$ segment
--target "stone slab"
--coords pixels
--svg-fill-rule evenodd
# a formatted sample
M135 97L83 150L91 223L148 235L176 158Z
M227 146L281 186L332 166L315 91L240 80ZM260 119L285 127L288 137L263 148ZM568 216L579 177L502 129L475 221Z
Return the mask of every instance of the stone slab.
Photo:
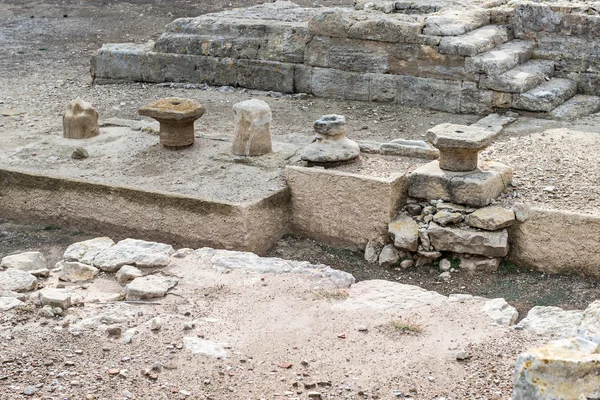
M474 57L467 58L465 62L465 67L468 72L481 73L493 76L501 74L529 60L533 53L535 46L534 42L519 40L513 40L497 47L494 49L478 55Z
M479 84L480 88L512 93L522 93L530 90L543 83L554 75L554 62L543 60L531 60L526 63L518 66L508 71L496 76L482 76Z
M489 24L490 18L489 11L481 9L474 9L472 10L448 10L439 15L429 16L426 20L423 32L425 35L444 36L456 36L461 35L485 25Z
M509 40L510 36L508 30L504 27L493 25L488 25L459 36L455 36L443 37L439 46L439 52L443 54L447 54L463 56L474 56L478 54L491 49Z
M576 95L551 111L550 114L551 118L558 120L570 121L575 119L595 113L600 111L600 97L585 95Z
M472 149L476 150L485 148L491 144L495 136L492 131L477 125L470 125L470 126L447 123L443 123L428 130L426 137L436 148L441 149L447 148L468 149Z
M442 227L434 223L430 223L428 230L429 237L432 245L437 251L450 251L456 253L464 253L492 257L503 257L507 255L509 250L508 239L508 232L504 230L493 232L487 232L461 228Z
M513 95L512 107L516 109L538 112L549 112L572 97L577 93L577 84L573 80L558 78L554 78L539 86L524 93Z

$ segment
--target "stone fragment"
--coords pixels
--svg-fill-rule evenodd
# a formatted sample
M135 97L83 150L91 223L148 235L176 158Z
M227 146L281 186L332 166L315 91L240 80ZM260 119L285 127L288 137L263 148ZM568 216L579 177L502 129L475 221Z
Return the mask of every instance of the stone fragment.
M489 131L493 132L494 136L500 134L504 128L508 125L513 123L517 119L506 115L495 114L495 113L487 116L474 123L473 126L481 127Z
M471 227L482 229L490 231L494 231L511 226L515 221L515 215L513 210L495 206L482 208L477 210L468 216L468 222Z
M119 283L124 283L135 279L143 276L142 271L135 267L130 265L125 265L120 268L116 274L116 278Z
M422 208L420 205L415 203L416 204L407 204L407 206L405 207L409 214L413 216L417 216L421 214Z
M429 251L433 250L426 228L419 228L419 238L421 246L425 251Z
M382 249L382 245L380 243L372 241L369 241L366 246L365 248L364 255L365 260L370 263L376 263L378 260Z
M388 143L380 144L378 153L385 155L394 155L408 157L422 158L432 160L439 158L439 151L425 141L400 139L395 139Z
M352 24L348 32L348 37L356 39L382 42L405 43L418 43L423 25L423 21L421 17L397 14L393 16L382 16L379 14L374 17L358 20Z
M74 282L81 282L91 280L98 274L99 270L92 266L78 262L73 262L67 261L63 263L62 269L59 274L59 279L63 281Z
M137 111L141 115L150 117L160 122L160 142L163 146L173 148L180 148L189 146L194 143L194 122L201 117L205 112L203 105L194 100L174 97L162 99L154 103L142 107Z
M447 259L443 259L442 261L441 259L439 266L440 270L445 271L449 271L451 268L451 262Z
M58 307L64 310L68 309L72 304L72 294L63 289L46 288L39 291L39 298L42 305L48 305L54 307Z
M43 317L44 318L53 318L55 315L53 309L53 307L49 305L46 305L42 307L39 312L39 316Z
M589 305L586 309L583 314L583 318L577 329L577 336L596 343L596 344L600 345L600 300L596 300Z
M517 40L513 40L497 47L489 51L473 57L468 57L465 62L465 68L468 72L485 74L489 76L497 76L529 60L535 47L535 43L529 41Z
M448 251L456 253L465 253L493 257L505 257L508 253L508 232L504 229L500 231L492 232L485 232L463 229L443 227L431 222L428 231L432 246L439 251Z
M25 303L18 299L14 297L0 297L0 311L7 311L13 308L24 305Z
M85 159L89 157L88 151L84 149L86 148L81 147L77 147L72 153L71 155L71 159L77 160L81 159Z
M74 243L67 247L63 255L64 260L69 261L75 261L91 265L94 259L99 252L111 247L115 244L113 240L107 237L100 237L80 242Z
M499 267L502 260L501 258L493 258L476 256L472 256L468 258L462 257L460 259L460 268L465 271L469 273L491 273L497 271L498 267Z
M416 251L418 247L419 233L417 224L411 217L401 214L397 219L388 225L388 231L394 240L394 245L401 250L410 251Z
M160 243L146 241L133 239L126 239L119 242L115 245L99 252L94 259L93 264L101 270L109 272L114 272L124 265L133 265L137 267L144 268L163 267L168 265L170 256L174 251L172 246Z
M398 262L400 258L399 254L396 248L391 244L389 244L384 247L379 256L379 266L389 266L394 264Z
M211 358L222 358L227 357L227 352L222 344L216 343L211 341L196 337L183 337L183 343L184 349L188 351L193 354L204 356Z
M159 331L162 327L163 323L161 318L157 317L150 319L150 330L153 331Z
M548 335L558 339L562 339L570 337L574 335L583 318L583 311L577 310L564 310L558 307L535 306L529 311L526 317L517 324L518 328L530 331L540 335Z
M527 351L518 357L515 368L513 400L552 399L593 399L600 398L600 387L598 379L598 365L600 365L600 345L581 338L571 338L551 342L545 346Z
M315 122L314 127L316 134L314 141L309 145L302 149L301 154L302 160L317 163L324 163L350 161L359 156L360 152L360 148L358 144L346 137L347 130L345 117L338 115L325 115Z
M491 49L509 40L509 33L506 28L494 25L487 25L472 31L464 35L456 36L448 36L442 38L439 47L440 54L447 54L465 56L474 56L478 54Z
M480 88L493 90L510 93L522 93L532 89L550 79L554 74L554 62L545 60L531 60L526 63L515 67L497 76L491 75L483 75L480 81Z
M177 258L181 259L185 258L190 255L193 254L194 250L190 248L184 248L177 250L172 256L173 258Z
M406 259L408 260L403 260L400 264L400 268L403 269L407 269L412 267L415 265L415 261L411 259Z
M260 156L272 152L271 132L270 131L272 115L271 109L267 103L261 100L256 99L252 99L235 104L233 107L235 119L235 128L232 146L232 154L240 156Z
M18 254L4 257L0 263L0 267L5 268L13 268L26 271L35 276L43 277L48 276L49 272L45 258L41 252L26 252Z
M433 262L442 257L442 253L441 253L437 251L419 251L418 254L419 256L415 264L417 268L424 266L431 265Z
M455 224L462 222L463 218L463 214L459 213L450 212L445 210L441 210L436 213L433 217L433 221L443 226Z
M126 300L139 300L164 297L169 290L177 285L179 279L158 275L150 275L148 276L136 278L125 287L126 295Z
M508 304L505 299L501 298L496 298L498 299L489 300L483 305L482 311L490 317L496 324L509 326L514 324L518 317L518 311L513 307Z
M438 278L445 281L449 280L451 277L451 276L450 272L446 271L447 272L443 272L438 275Z
M71 139L84 139L93 137L100 134L98 123L98 114L93 108L91 104L78 98L68 103L68 104L63 116L63 137Z
M27 292L37 289L37 278L28 272L18 269L10 268L0 273L0 290L7 290L17 292Z

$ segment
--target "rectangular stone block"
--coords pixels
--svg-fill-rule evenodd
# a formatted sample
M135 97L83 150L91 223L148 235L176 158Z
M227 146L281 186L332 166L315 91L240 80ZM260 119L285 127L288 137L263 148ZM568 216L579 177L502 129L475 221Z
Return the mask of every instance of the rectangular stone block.
M575 81L577 84L578 92L584 94L591 95L600 96L600 73L572 73L558 72L554 75L561 78L566 78Z
M375 102L386 102L390 103L396 101L397 93L398 80L396 76L391 75L375 74L371 74L370 91L370 101Z
M133 81L142 81L141 68L141 61L143 54L151 50L151 46L147 44L123 43L121 44L104 44L94 55L91 60L91 74L94 79L122 80Z
M350 38L366 40L399 43L419 43L419 39L424 23L424 18L422 17L400 15L386 16L377 15L373 18L369 18L361 21L354 22L350 28L348 35Z
M463 82L461 93L460 106L460 113L471 114L488 114L493 112L494 92L492 91L479 89L476 83L472 82Z
M398 208L405 203L407 178L401 171L387 179L364 176L337 171L287 166L286 171L286 179L291 192L292 204L292 225L294 231L311 238L331 244L363 249L369 240L384 241L388 235L388 224L396 216Z
M509 250L508 239L508 234L505 228L496 232L478 231L465 228L453 228L440 226L434 223L430 223L428 230L429 237L432 245L437 251L448 251L461 254L465 253L490 257L503 257L507 255Z
M237 60L233 59L164 53L148 52L143 55L142 59L141 72L143 81L148 82L176 82L205 83L210 85L221 86L226 85L233 86L237 85Z
M294 65L285 63L250 60L237 60L237 84L242 87L270 91L275 91L285 93L294 93Z
M312 93L312 80L313 68L302 64L296 64L294 71L294 93Z
M316 97L334 98L352 100L368 101L370 96L370 83L372 74L364 74L353 72L342 71L334 69L314 68L312 76L312 92Z
M462 89L462 83L458 81L451 81L422 78L407 76L400 76L397 78L398 86L397 102L402 105L413 107L423 108L456 113L460 113L460 101Z

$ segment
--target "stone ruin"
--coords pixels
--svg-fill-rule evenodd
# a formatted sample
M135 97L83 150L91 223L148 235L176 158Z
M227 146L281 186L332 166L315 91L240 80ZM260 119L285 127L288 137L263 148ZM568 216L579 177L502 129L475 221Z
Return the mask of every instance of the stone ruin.
M212 85L225 85L287 93L308 93L320 97L392 103L455 113L488 113L497 109L536 113L558 119L568 119L600 110L597 39L599 14L595 3L577 2L475 1L469 6L453 1L431 2L421 0L409 2L375 0L356 2L354 8L302 8L288 1L278 1L244 9L237 9L191 18L181 18L170 23L156 43L139 44L129 43L104 45L92 58L92 72L95 82L120 81L205 83Z

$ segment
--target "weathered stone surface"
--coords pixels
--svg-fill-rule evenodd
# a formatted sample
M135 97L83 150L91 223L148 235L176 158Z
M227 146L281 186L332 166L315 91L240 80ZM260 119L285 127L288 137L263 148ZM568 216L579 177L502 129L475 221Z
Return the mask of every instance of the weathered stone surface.
M42 305L49 305L53 307L59 307L64 310L65 310L72 306L72 295L67 291L63 289L46 288L39 291L39 298Z
M546 112L552 111L556 107L572 97L577 93L577 84L573 81L568 79L554 78L549 81L539 86L524 93L513 95L513 99L512 108L531 111Z
M143 272L140 270L130 265L125 265L120 268L116 274L116 278L119 283L124 283L135 279L143 276Z
M494 231L511 226L515 221L515 215L513 210L495 206L491 206L476 210L476 211L469 215L468 222L470 226L490 231Z
M94 259L98 253L113 246L115 244L113 240L107 237L100 237L80 242L74 243L67 247L63 255L64 260L69 261L77 261L86 264L92 264Z
M117 244L98 253L94 259L93 265L102 270L109 272L114 272L124 265L133 265L141 268L154 267L163 267L168 265L170 256L174 251L172 246L164 244L133 239L126 239L117 243Z
M407 157L426 158L424 159L434 160L439 157L439 151L433 147L428 143L424 141L418 140L395 139L388 143L382 143L378 148L378 153L384 155L395 155Z
M498 299L487 300L483 307L482 311L490 317L496 324L509 326L514 324L518 317L518 312L515 308L511 306L502 298L496 298Z
M312 68L311 85L312 94L319 97L366 101L370 100L370 83L372 78L371 74L344 71L328 68Z
M266 154L272 152L271 132L270 131L272 115L271 110L268 104L262 100L252 99L235 104L233 107L235 118L235 128L232 146L232 153L236 155L245 156L257 156Z
M397 100L398 104L418 108L424 108L448 112L459 113L462 88L461 82L433 79L422 78L410 76L402 76L398 78L398 95Z
M511 117L505 116L498 114L489 114L489 115L481 119L472 125L481 127L493 132L496 136L497 135L502 132L503 128L508 125L513 123L516 119Z
M364 255L365 260L370 263L376 263L378 260L383 247L380 243L373 241L369 241L366 246L365 248Z
M62 269L59 274L59 279L63 281L74 282L79 282L91 280L98 274L99 270L93 266L85 264L78 262L73 262L67 261L62 264Z
M450 10L446 11L440 15L429 16L426 21L423 31L424 35L445 36L456 36L461 35L485 25L489 24L489 11L480 9L474 9L472 10Z
M136 278L125 287L126 295L126 300L139 300L164 297L169 290L177 285L179 279L158 275L150 275L148 276Z
M0 311L7 311L16 307L20 306L25 305L25 303L14 297L0 297Z
M121 43L119 44L104 44L93 56L91 62L91 72L94 79L137 81L142 81L142 74L141 61L142 55L151 50L153 44Z
M600 111L600 97L584 95L576 95L559 106L558 106L550 112L550 115L553 119L569 121Z
M503 257L507 255L509 250L508 239L508 234L506 230L491 232L482 232L472 230L442 227L434 223L430 223L428 231L432 246L439 251L449 251L457 253L466 253L491 257Z
M554 62L545 60L531 60L526 63L518 66L503 73L495 76L486 75L482 76L479 85L480 88L512 93L523 93L530 90L543 83L554 75Z
M98 114L93 108L91 104L78 98L68 103L68 104L63 116L63 135L65 138L76 139L84 139L93 137L100 134L98 123Z
M583 318L580 324L577 328L576 336L577 336L593 342L600 345L600 300L596 300L589 305L586 309L583 314Z
M359 156L360 152L360 146L355 142L346 137L346 121L344 117L340 115L325 115L315 122L314 127L316 134L314 141L309 145L303 148L301 152L301 156L302 160L319 163L347 161L351 160Z
M319 36L342 37L348 37L348 33L353 22L345 11L339 8L335 8L333 9L327 9L316 15L308 22L308 32L312 35Z
M397 217L397 219L388 225L388 231L394 241L394 245L401 250L410 251L416 251L418 247L419 232L417 223L409 216L402 214Z
M577 329L583 318L583 311L577 310L564 310L558 307L535 306L529 311L526 317L517 324L518 328L531 331L539 335L548 335L552 336L556 339L562 339L570 337L576 333Z
M431 200L444 200L459 204L481 207L489 204L502 193L512 180L512 169L500 163L493 162L479 163L478 170L470 172L460 172L442 171L437 160L432 162L418 168L409 175L409 196Z
M295 64L258 60L242 60L236 60L235 81L237 85L242 87L268 91L275 91L285 93L294 93L294 78Z
M439 210L433 217L433 221L440 225L444 226L449 225L456 224L463 221L463 215L460 213L455 213L444 210Z
M5 268L15 268L21 270L26 271L35 276L48 276L49 272L45 258L41 252L26 252L4 257L0 263L0 267Z
M347 32L350 38L374 41L401 43L415 43L419 42L420 36L424 23L422 17L403 15L384 16L376 15L377 16L354 22Z
M488 25L472 31L460 36L443 37L439 46L439 52L443 54L448 54L464 56L474 56L478 54L491 49L509 40L510 35L506 28L494 25Z
M408 285L382 280L369 280L356 283L350 288L348 299L342 303L335 305L334 308L345 310L373 309L379 311L384 311L397 312L400 310L413 310L421 307L430 306L434 306L442 304L448 300L446 297L436 292L426 290L416 286Z
M26 292L34 290L37 288L37 278L28 272L18 269L12 268L8 268L8 269L0 273L0 290L5 290L17 292Z
M478 73L482 73L493 76L501 74L513 68L519 64L524 63L530 59L535 47L534 43L528 41L514 40L499 46L492 50L467 59L466 58L465 67L468 72Z
M183 337L183 343L184 349L192 353L192 354L204 356L212 358L222 358L227 357L227 352L222 344L217 343L210 341L197 337Z
M473 274L482 273L492 273L496 271L500 265L502 260L501 258L492 258L486 257L472 256L468 258L462 257L460 259L460 267L461 271L466 271Z
M380 266L390 266L396 263L400 260L400 256L397 249L391 244L387 244L382 250L379 257L378 261Z
M550 399L594 399L600 397L600 385L598 385L598 366L600 362L600 345L580 338L572 338L552 342L542 347L530 350L522 354L518 357L515 369L515 376L513 400Z

